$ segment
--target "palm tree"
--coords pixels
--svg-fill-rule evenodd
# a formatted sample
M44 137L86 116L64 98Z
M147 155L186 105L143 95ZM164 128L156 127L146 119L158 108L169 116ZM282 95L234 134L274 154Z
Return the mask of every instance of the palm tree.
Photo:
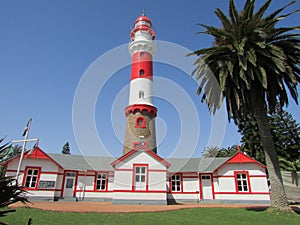
M250 112L256 118L261 138L261 142L264 149L267 167L271 185L271 206L280 209L288 209L287 199L284 190L277 156L271 134L266 113L266 108L273 110L278 100L281 107L288 104L288 91L297 104L297 86L300 81L300 71L299 66L300 58L299 33L294 32L300 29L300 27L276 27L278 22L294 13L298 12L298 10L287 14L281 14L283 10L295 2L294 1L270 14L266 16L264 15L272 0L268 0L255 12L255 0L247 0L243 9L239 13L234 3L234 0L230 0L229 5L229 16L226 16L219 8L215 10L215 13L222 23L222 28L198 24L206 29L199 33L210 34L214 39L214 44L211 48L206 48L195 51L190 54L200 56L195 62L196 67L192 74L196 74L196 79L200 80L200 85L197 91L198 96L202 93L202 101L206 101L209 109L213 114L220 106L225 98L229 120L232 119L236 122L238 118L242 118Z

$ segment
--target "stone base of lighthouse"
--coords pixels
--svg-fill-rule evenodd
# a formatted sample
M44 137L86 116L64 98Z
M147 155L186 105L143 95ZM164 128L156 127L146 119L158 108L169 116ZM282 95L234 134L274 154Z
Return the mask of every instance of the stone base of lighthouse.
M148 149L156 153L157 153L156 138L155 122L155 118L157 114L157 108L153 106L148 105L144 105L133 105L126 107L125 112L127 119L126 130L124 142L123 155L141 145L146 145Z

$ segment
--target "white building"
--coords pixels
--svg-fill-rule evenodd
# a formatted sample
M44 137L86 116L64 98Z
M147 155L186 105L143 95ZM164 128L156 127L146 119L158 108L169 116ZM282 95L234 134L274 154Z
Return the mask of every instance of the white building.
M269 202L270 198L265 170L265 166L239 151L232 158L175 158L163 159L143 145L118 158L85 156L77 155L47 154L38 147L30 154L26 152L23 161L19 178L19 182L28 193L29 199L49 200L70 199L82 201L109 201L120 204L124 203L139 204L163 204L179 202L196 202L205 201L232 202L250 202L265 203ZM7 176L15 176L19 157L6 162Z

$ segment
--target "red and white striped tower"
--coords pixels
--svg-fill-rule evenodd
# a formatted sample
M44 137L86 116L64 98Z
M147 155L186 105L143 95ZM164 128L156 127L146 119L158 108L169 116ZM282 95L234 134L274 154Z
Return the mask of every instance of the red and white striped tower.
M156 143L155 120L157 113L157 109L153 104L153 97L152 93L153 79L152 58L155 53L155 45L154 41L155 37L155 33L152 28L152 24L149 18L143 14L137 18L131 31L130 36L129 52L132 58L132 66L130 83L129 106L125 107L125 112L127 120L126 130L123 153L124 154L137 147L140 145L146 145L148 148L156 153L157 149Z

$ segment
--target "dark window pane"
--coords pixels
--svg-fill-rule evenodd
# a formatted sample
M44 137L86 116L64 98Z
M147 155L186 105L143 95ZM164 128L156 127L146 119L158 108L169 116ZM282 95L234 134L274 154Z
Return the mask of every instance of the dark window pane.
M137 182L141 181L140 180L140 179L139 175L136 175L135 180Z
M142 172L140 173L145 173L146 168L144 167L142 167Z
M34 175L37 175L38 174L38 170L34 170Z
M141 182L145 182L145 176L143 174L141 177Z
M136 173L140 173L140 167L136 167Z

